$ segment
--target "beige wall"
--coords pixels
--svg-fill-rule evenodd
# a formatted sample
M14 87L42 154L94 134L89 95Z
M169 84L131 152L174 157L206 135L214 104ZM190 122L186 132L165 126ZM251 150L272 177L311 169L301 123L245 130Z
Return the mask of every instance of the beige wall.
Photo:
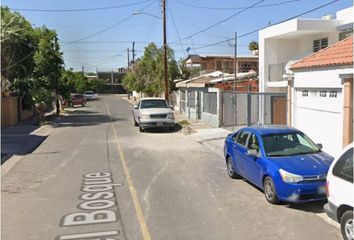
M11 126L17 124L19 119L22 121L31 118L33 115L33 109L31 110L23 110L20 112L20 116L18 116L18 101L20 101L18 97L1 97L1 125L4 126ZM22 107L20 104L19 108L22 109Z
M17 101L17 97L1 97L1 125L4 126L9 126L14 125L16 124L18 120Z
M349 78L344 80L344 99L343 120L343 147L347 146L349 143L353 142L353 78Z

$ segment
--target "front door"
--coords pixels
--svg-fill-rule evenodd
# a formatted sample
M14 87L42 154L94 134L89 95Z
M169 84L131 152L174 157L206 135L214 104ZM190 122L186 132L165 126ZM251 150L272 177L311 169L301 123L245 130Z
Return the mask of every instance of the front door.
M286 125L286 98L284 97L273 96L271 99L272 119L272 124Z

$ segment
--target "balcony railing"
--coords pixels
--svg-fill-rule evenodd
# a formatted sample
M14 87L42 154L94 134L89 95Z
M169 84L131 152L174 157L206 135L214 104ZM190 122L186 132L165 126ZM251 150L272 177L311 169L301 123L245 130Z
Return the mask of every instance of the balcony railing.
M285 73L285 63L280 63L276 64L269 64L268 67L268 81L271 82L275 82L284 81L283 76Z

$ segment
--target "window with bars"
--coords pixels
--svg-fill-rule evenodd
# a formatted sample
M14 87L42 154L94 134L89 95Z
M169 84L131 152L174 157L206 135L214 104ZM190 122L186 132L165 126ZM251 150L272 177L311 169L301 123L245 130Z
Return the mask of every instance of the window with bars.
M327 95L327 91L320 91L320 92L319 96L322 97L326 97Z
M302 92L302 96L305 97L309 96L308 95L308 91L307 90L303 90Z
M337 98L337 91L330 91L329 96L331 98Z
M318 39L313 41L313 52L316 52L324 48L328 47L328 38L321 38L323 39Z

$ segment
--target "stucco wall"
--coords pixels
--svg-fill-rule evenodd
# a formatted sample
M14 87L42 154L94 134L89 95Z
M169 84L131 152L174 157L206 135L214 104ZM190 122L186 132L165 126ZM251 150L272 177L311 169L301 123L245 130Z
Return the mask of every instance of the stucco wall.
M343 82L339 75L347 73L353 73L353 68L342 67L337 69L331 68L319 69L315 69L299 72L295 72L295 76L293 84L291 101L292 109L292 125L297 128L303 131L312 139L317 143L322 143L324 147L323 150L336 157L341 152L343 135L343 102L344 98L343 91ZM329 98L328 94L330 90L337 90L337 98ZM321 90L327 91L327 96L322 98L318 95ZM306 90L309 92L309 96L304 98L301 94L302 90Z

